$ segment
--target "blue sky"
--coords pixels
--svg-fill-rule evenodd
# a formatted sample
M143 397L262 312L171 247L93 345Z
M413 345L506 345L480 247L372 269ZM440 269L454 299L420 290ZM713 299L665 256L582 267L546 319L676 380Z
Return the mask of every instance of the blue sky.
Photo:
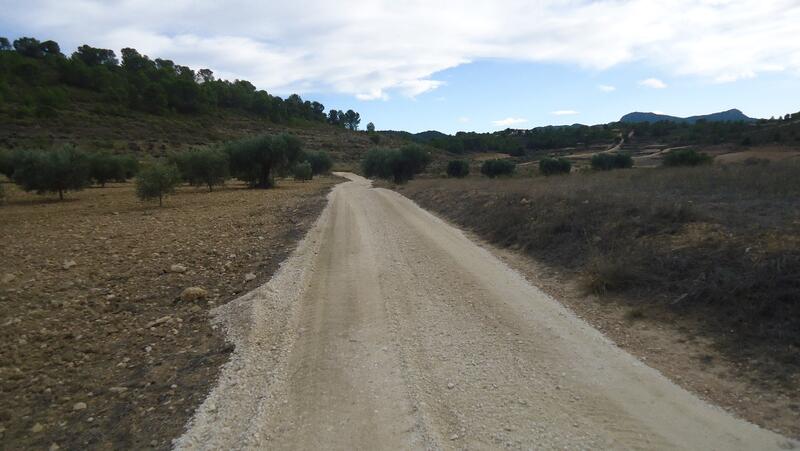
M767 117L800 111L800 77L789 74L770 74L728 83L715 83L699 77L663 74L645 65L625 64L608 70L587 70L573 65L488 60L472 62L434 75L446 83L438 88L412 98L402 96L392 97L388 100L359 100L347 95L318 93L312 95L327 105L352 105L368 121L373 121L379 129L406 130L416 132L433 129L449 133L460 131L491 131L507 128L492 122L510 117L527 120L510 127L519 128L573 123L594 124L611 122L632 111L653 111L680 116L688 116L738 108L752 117ZM658 78L666 84L666 88L656 89L638 84L649 78ZM553 114L569 111L576 114Z
M631 111L656 111L683 116L737 108L756 118L800 111L800 2L794 0L498 0L490 2L471 0L387 0L351 1L346 8L329 0L298 0L293 2L154 0L27 0L0 0L0 34L12 38L26 35L58 41L66 53L83 43L116 50L129 45L152 57L168 58L194 68L211 68L219 77L247 79L268 92L283 96L295 92L336 109L352 108L362 113L363 125L372 120L379 129L481 131L555 124L610 122Z

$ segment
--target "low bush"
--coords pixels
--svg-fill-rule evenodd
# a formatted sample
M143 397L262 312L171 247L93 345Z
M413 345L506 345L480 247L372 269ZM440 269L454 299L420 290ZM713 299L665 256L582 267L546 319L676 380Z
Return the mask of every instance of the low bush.
M712 161L712 157L707 154L698 152L693 149L682 149L678 150L673 150L665 155L663 161L663 165L672 167L679 166L696 166L709 163Z
M295 180L306 181L311 180L313 176L313 171L311 163L307 161L300 163L296 164L293 169L293 175Z
M331 169L333 165L333 162L328 152L322 151L318 151L316 152L308 152L306 155L306 160L310 163L313 175L316 175L328 173Z
M374 149L368 152L362 162L362 171L366 177L376 177L386 179L391 179L396 183L404 183L423 171L431 161L430 155L419 145L414 144L405 146L400 149Z
M509 176L513 174L516 168L516 164L509 160L486 160L481 167L481 173L489 178L493 178L501 176Z
M12 179L26 191L34 191L38 194L51 193L59 193L59 199L63 200L65 192L81 190L90 184L90 163L87 154L71 146L65 146L56 150L50 151L27 151L17 153L14 159L14 170Z
M749 157L742 161L742 164L748 166L763 165L767 165L771 164L769 159L753 157Z
M570 173L572 165L569 160L562 158L545 158L539 161L539 171L546 176L558 174L566 174Z
M464 160L454 160L449 162L446 170L448 177L461 178L466 177L470 171L470 167L468 162Z
M614 154L606 153L601 153L593 156L591 160L591 168L598 170L606 170L632 168L633 164L633 159L628 153L618 153Z
M181 180L181 176L177 167L171 164L155 163L151 163L138 173L136 180L136 193L140 200L145 200L158 199L160 207L163 203L163 197L174 192Z

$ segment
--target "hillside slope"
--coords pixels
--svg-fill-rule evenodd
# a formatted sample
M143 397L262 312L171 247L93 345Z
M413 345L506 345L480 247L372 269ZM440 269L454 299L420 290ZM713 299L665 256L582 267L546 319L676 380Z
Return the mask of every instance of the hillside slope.
M298 135L310 150L329 150L337 160L346 162L358 159L365 149L375 145L375 138L357 131L361 122L359 112L327 109L320 103L292 94L285 99L260 90L246 80L218 80L210 69L195 70L166 59L151 59L131 48L123 48L119 60L113 50L82 46L69 56L62 53L57 43L50 41L41 43L32 37L14 40L14 51L8 45L0 49L0 148L47 148L64 143L72 143L91 150L122 151L140 151L156 155L193 146L212 144L251 134L289 132ZM388 136L384 145L396 142Z
M157 115L127 109L115 110L107 107L91 93L83 92L79 100L71 102L50 117L2 118L4 125L0 129L0 148L48 148L69 142L89 150L104 150L118 152L132 151L156 156L197 146L208 145L259 133L278 133L287 132L301 137L307 150L328 150L336 162L346 164L358 161L363 153L375 146L367 133L348 130L326 124L302 120L297 120L284 124L277 124L243 111L221 111L190 115L177 113ZM405 142L400 137L381 137L381 144L393 145Z

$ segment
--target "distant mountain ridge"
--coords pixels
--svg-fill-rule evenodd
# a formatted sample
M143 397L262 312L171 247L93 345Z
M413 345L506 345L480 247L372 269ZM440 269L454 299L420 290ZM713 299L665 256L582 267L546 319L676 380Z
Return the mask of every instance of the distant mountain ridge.
M700 120L704 120L710 122L752 122L756 120L747 116L741 111L737 109L733 109L725 111L704 115L699 115L682 118L680 117L654 113L646 112L634 112L624 115L619 122L628 123L640 123L644 122L653 123L663 121L680 122L693 124Z

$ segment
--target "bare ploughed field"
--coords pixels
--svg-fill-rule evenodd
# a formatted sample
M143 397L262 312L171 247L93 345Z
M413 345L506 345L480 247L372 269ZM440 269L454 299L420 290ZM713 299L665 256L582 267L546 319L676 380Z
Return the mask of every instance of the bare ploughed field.
M208 309L226 302L268 280L276 267L292 250L325 205L325 194L338 179L330 177L307 182L279 181L276 190L250 190L235 181L212 193L186 186L165 200L164 207L137 201L131 184L116 184L67 194L66 201L21 192L6 183L7 200L0 208L0 335L0 441L5 449L46 448L56 444L63 449L169 448L218 376L218 367L228 359L231 348L208 321ZM191 286L203 287L208 296L196 301L179 301L182 290ZM249 272L256 278L246 281Z

